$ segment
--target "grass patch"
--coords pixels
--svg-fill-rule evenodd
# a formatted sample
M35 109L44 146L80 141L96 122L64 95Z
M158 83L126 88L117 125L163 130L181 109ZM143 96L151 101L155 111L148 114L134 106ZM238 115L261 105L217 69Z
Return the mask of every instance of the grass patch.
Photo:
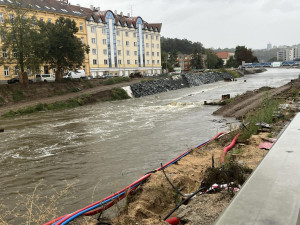
M117 83L128 82L131 80L129 77L116 77L114 78L109 78L109 79L104 81L103 84L106 85L112 85Z
M0 105L4 105L5 103L4 97L3 99L0 95Z
M248 125L247 128L243 129L241 136L240 135L239 140L244 141L246 141L253 134L257 134L258 129L259 129L255 124L261 121L266 122L264 123L272 124L273 120L273 115L274 111L278 111L278 109L280 102L277 100L271 99L266 95L263 100L261 106L258 110L253 111L248 114L246 119L243 123L249 123L249 127Z
M116 101L114 100L118 100L129 99L130 98L125 90L121 88L114 88L112 91L112 95L111 100Z
M20 90L16 90L18 91L13 92L13 98L14 102L18 102L24 99L25 97L22 91Z
M241 76L242 75L238 72L234 70L225 70L225 72L231 75L235 78L240 78Z
M48 104L40 103L34 106L27 106L29 107L19 109L15 111L12 110L4 114L3 117L7 117L6 118L24 115L42 111L46 111L61 110L73 108L81 106L87 103L89 96L87 96L89 95L78 98L72 98L65 102L58 102L50 104Z
M93 88L94 86L91 82L91 81L85 79L84 81L83 79L83 81L85 85L86 86L90 88Z

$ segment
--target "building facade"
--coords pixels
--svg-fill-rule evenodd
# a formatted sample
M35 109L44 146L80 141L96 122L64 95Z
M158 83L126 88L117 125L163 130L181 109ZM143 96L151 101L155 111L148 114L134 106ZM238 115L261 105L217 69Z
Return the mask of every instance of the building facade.
M229 60L232 55L233 58L235 54L227 51L223 52L216 52L216 54L218 57L219 58L223 60L223 64L226 65L228 60Z
M23 0L24 7L30 6L30 11L29 16L34 16L39 20L50 22L54 22L61 16L71 19L75 21L79 30L76 35L83 43L90 46L90 53L86 55L81 69L85 70L86 74L95 77L109 74L115 76L127 76L133 73L139 72L143 74L161 74L161 57L160 34L162 24L151 24L146 22L140 17L132 17L128 15L119 14L110 10L102 11L98 8L92 6L89 8L69 4L67 0ZM12 64L0 66L0 81L8 80L17 75L16 65ZM0 0L0 25L4 22L4 18L9 18L7 11L7 5L12 3L12 0ZM55 70L50 68L47 64L40 68L40 73L44 74L55 73ZM35 74L29 73L29 78Z
M160 34L161 24L149 24L140 17L130 17L130 15L124 16L122 12L119 14L110 10L104 11L100 11L100 8L91 8L92 12L87 19L87 31L88 43L91 50L89 54L90 62L90 71L92 76L97 77L106 75L117 76L128 76L132 73L151 74L161 74L161 57Z

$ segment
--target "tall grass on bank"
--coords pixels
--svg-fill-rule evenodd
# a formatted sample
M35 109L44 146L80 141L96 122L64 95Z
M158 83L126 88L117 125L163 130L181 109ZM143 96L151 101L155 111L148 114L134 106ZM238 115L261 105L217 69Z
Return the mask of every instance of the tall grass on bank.
M123 88L114 88L112 91L112 95L111 100L116 101L114 100L118 100L129 99L130 98L127 93Z
M33 192L25 195L19 193L18 201L12 210L3 204L0 204L0 224L6 225L17 224L37 225L46 223L52 219L57 217L62 213L59 209L59 202L61 199L74 198L73 194L74 192L73 188L75 183L67 183L66 181L66 186L62 190L58 190L54 188L49 188L49 186L43 183L43 179L34 187ZM45 190L50 194L47 196L40 194Z
M261 121L266 122L264 123L272 124L273 120L273 115L274 111L278 111L278 108L280 103L278 100L272 99L269 98L268 94L266 94L263 99L261 106L259 109L248 113L247 117L244 122L245 123L249 123L249 127L248 125L247 128L243 129L243 131L239 139L242 140L247 140L253 134L257 134L259 127L255 125L257 123Z

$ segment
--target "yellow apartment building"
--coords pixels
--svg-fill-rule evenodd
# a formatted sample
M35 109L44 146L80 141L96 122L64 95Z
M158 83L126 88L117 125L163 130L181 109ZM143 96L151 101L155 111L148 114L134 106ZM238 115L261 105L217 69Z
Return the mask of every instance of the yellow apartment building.
M81 39L83 43L87 44L86 23L86 14L91 10L77 6L69 5L67 0L24 0L21 2L25 5L30 7L31 9L27 16L35 16L38 20L42 20L46 22L55 22L58 18L62 16L66 18L69 18L75 21L79 29L79 31L76 35ZM0 81L5 81L10 79L16 76L18 72L16 65L12 64L6 65L0 65ZM8 4L14 3L12 0L0 0L0 27L5 18L9 18L10 16L6 9ZM55 74L55 69L51 69L48 65L45 65L40 68L40 74ZM87 75L89 75L89 61L87 53L83 64L83 68L86 72ZM27 71L30 79L33 75L31 71ZM4 54L2 47L0 54Z
M128 76L132 73L140 72L145 75L159 74L162 72L161 63L161 57L160 34L162 24L158 24L148 23L140 17L132 17L128 14L113 12L111 10L101 11L99 7L94 7L86 8L79 5L70 5L67 0L22 0L23 4L30 7L32 11L30 13L38 19L45 21L53 22L61 16L75 20L79 30L76 35L80 38L82 42L90 46L90 53L86 55L82 68L77 69L84 69L87 75L91 75L96 78L103 75L124 76ZM16 65L11 64L0 66L0 81L6 81L17 75L17 70ZM8 4L12 3L12 0L0 0L0 27L5 18L10 18L6 10ZM49 74L55 73L54 69L49 68L48 64L40 68L40 74ZM28 72L29 78L32 73Z
M160 36L161 24L149 24L140 17L130 17L130 15L125 16L122 12L118 15L117 11L112 12L111 10L101 11L99 7L95 7L91 6L91 13L87 17L87 31L88 43L90 47L89 60L90 58L90 72L93 77L97 77L105 75L120 76L128 76L132 73L140 72L142 74L161 74L161 55Z

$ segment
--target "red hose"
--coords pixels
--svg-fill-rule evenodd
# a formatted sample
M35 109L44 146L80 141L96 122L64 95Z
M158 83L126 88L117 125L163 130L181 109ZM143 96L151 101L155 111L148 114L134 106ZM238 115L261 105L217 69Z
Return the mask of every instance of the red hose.
M181 222L175 217L173 218L168 219L165 221L172 225L177 225Z
M241 134L237 134L232 141L230 145L226 146L223 151L223 155L222 153L220 161L221 165L223 163L225 163L225 159L227 152L233 148L235 144L237 139L240 135Z

